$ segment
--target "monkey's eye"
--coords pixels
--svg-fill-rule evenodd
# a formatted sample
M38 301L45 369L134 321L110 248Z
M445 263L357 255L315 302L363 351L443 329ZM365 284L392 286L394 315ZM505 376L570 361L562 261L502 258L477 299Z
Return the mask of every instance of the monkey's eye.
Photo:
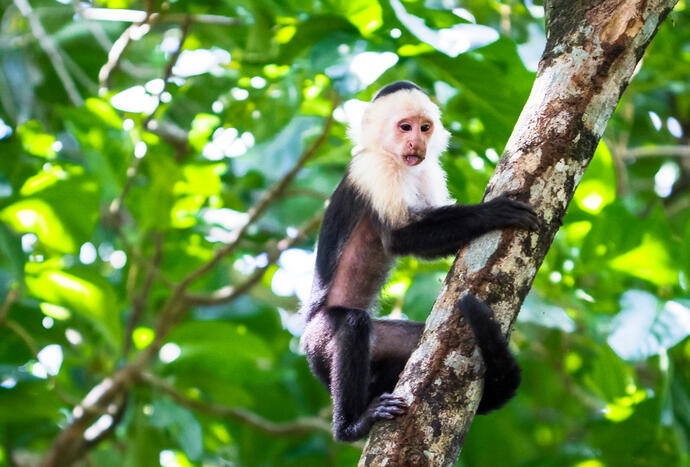
M426 132L430 130L431 129L431 125L427 123L426 123L421 126L421 130L422 132Z
M412 128L413 127L409 124L407 123L403 123L399 125L401 130L406 132L411 130Z

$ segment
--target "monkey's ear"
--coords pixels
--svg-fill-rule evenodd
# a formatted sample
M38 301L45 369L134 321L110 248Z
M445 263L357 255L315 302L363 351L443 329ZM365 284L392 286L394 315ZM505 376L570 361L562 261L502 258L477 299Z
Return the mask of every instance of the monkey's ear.
M435 127L427 148L427 157L433 157L437 158L444 152L445 152L448 146L450 136L450 132L444 128L439 119L435 119Z
M364 117L366 109L370 104L364 101L354 99L346 102L343 106L348 126L347 134L349 138L355 146L364 147L364 137L363 133Z

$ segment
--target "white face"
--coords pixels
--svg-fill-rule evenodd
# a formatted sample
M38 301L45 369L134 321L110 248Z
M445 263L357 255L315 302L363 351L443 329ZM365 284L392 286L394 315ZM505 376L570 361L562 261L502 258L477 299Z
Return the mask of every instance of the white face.
M355 141L367 149L381 153L393 159L394 163L403 166L413 167L419 165L430 155L437 156L444 150L447 140L447 134L440 123L438 109L424 93L417 91L400 91L375 100L366 111L362 120L361 141Z
M397 120L391 120L391 126L394 126L383 133L386 135L381 143L384 150L391 154L401 162L408 166L415 166L421 163L426 157L428 142L433 134L434 128L432 120L424 115L412 113Z

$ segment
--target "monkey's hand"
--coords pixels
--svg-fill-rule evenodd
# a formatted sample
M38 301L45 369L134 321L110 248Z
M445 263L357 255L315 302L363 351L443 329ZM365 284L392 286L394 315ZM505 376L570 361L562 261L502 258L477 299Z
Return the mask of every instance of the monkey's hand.
M405 413L408 407L407 403L401 398L389 393L384 393L372 400L364 415L371 418L372 423L382 419L392 419Z
M530 230L536 230L541 226L541 221L532 207L523 202L511 199L504 195L484 203L488 209L487 213L490 217L492 222L496 228L515 227L521 227Z

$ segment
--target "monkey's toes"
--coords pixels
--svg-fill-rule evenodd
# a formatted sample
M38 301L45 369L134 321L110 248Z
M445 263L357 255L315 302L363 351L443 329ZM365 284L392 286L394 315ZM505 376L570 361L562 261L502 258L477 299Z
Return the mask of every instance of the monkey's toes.
M384 393L375 400L372 407L372 412L375 417L380 418L391 419L403 414L407 411L408 407L407 403L401 398L388 393Z

